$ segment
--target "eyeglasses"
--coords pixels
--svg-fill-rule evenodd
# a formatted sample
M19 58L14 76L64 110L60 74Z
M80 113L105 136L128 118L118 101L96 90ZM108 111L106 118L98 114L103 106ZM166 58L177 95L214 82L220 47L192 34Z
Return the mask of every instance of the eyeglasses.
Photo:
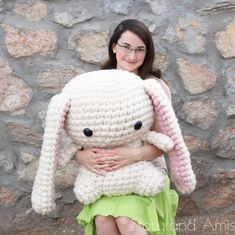
M132 52L133 50L137 56L141 56L145 55L147 51L146 50L145 48L141 48L141 47L134 49L130 47L131 46L125 44L121 45L117 42L117 44L121 49L124 53L128 54Z

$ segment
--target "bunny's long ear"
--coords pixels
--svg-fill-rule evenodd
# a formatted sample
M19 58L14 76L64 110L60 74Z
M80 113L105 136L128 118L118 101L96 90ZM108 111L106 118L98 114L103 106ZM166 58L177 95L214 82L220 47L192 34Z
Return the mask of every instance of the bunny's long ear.
M179 125L174 111L169 99L165 93L161 85L156 80L152 79L144 80L144 85L146 93L151 97L154 108L154 110L162 133L166 134L171 138L174 143L174 146L172 150L168 152L170 168L171 177L177 188L181 193L186 194L190 193L194 190L196 185L196 181L194 173L192 169L190 158L190 154L183 139Z
M65 94L61 94L54 96L51 100L48 107L46 119L46 124L40 158L39 165L36 176L31 197L32 205L33 208L37 213L44 214L48 213L54 209L55 209L55 184L54 180L55 174L60 152L60 148L61 136L64 125L66 115L69 110L71 103L70 98Z

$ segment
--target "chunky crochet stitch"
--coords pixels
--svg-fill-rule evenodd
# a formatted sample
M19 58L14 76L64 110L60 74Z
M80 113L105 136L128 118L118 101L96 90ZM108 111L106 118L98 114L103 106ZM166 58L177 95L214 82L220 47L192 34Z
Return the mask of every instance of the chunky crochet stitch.
M32 206L37 213L45 214L55 209L55 191L54 180L56 168L65 165L73 156L78 149L96 147L111 149L120 146L139 146L146 142L153 144L164 151L169 152L170 168L172 179L181 193L189 193L193 191L196 183L195 176L192 170L189 153L182 137L178 122L170 102L160 84L155 79L142 80L138 76L128 72L119 70L102 70L79 75L70 81L60 93L52 98L47 111L46 126L39 165L32 192ZM79 167L74 189L75 194L78 200L85 204L92 203L103 195L123 195L133 193L146 196L154 196L164 188L164 178L162 172L149 161L140 161L117 170L109 172L104 176L98 175L79 165ZM59 155L61 134L63 127L73 141L64 156ZM159 123L162 134L151 130L155 115Z

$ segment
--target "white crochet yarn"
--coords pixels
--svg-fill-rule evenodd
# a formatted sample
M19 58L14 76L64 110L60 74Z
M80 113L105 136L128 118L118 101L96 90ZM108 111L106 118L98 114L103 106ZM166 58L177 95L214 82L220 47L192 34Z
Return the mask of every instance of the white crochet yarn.
M105 177L95 174L84 167L80 167L78 176L75 183L74 192L78 200L85 204L91 203L98 199L102 195L112 196L115 195L124 195L134 193L145 196L154 196L163 189L164 185L164 180L162 172L156 170L156 169L151 162L144 161L142 162L137 162L130 165L122 168L115 171L109 172Z
M144 142L151 143L164 151L170 151L178 157L172 160L171 169L179 187L184 192L190 192L194 189L196 181L191 166L189 156L180 131L177 120L170 103L160 84L153 80L144 81L132 73L119 70L101 70L80 75L71 80L65 87L60 94L53 97L48 108L45 131L40 160L39 168L36 176L32 194L32 205L36 212L44 214L55 208L55 199L54 176L57 164L64 165L72 158L77 149L94 147L107 148L113 148L119 146L138 146ZM108 173L104 176L97 175L84 167L80 166L74 188L74 192L79 201L85 204L93 202L103 195L123 195L133 193L148 196L153 196L162 190L164 186L164 178L161 172L148 161L134 163L130 165ZM61 132L64 124L66 131L73 141L66 155L60 156L59 153ZM163 134L150 131L156 113Z

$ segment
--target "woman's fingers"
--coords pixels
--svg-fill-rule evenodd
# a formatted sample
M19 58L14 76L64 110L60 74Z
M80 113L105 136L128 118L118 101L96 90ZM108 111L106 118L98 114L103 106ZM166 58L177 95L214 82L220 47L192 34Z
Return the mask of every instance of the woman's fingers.
M94 172L95 172L101 175L104 175L108 172L112 170L116 169L116 163L111 163L113 164L95 164L94 167Z
M110 165L115 164L116 161L113 155L105 154L97 154L96 158L96 162L100 164L108 164Z
M93 172L97 174L105 176L104 175L106 174L108 167L108 165L103 165L95 163L96 164L94 164L91 166L89 166L89 169Z
M95 153L99 153L103 150L102 149L98 148L90 148L90 152L91 151Z
M109 167L109 165L107 164L96 164L94 168L97 170L105 169Z
M116 161L112 159L99 159L95 162L98 164L102 165L106 165L111 166L117 164L117 161Z
M100 175L104 176L106 173L106 171L100 170L98 170L94 168L93 168L89 170L91 170L91 171L99 175Z
M110 166L108 169L109 172L112 171L119 169L121 166L119 164L115 164L117 165Z

